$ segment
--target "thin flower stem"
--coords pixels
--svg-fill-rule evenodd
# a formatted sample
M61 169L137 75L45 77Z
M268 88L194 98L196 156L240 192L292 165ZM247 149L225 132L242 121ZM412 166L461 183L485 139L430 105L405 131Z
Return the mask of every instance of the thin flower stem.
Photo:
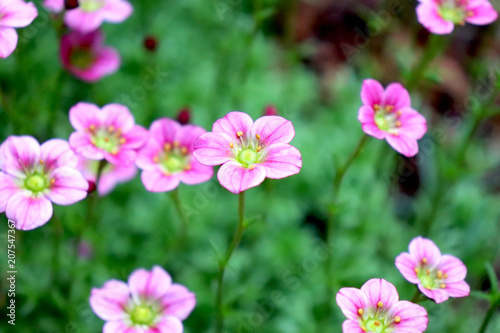
M499 298L495 301L497 302L492 302L488 311L482 323L478 332L479 333L485 333L488 326L491 320L492 319L497 308L500 307L500 298Z
M426 297L422 294L418 288L417 289L414 295L410 301L411 302L416 304L426 300Z
M181 220L180 234L179 234L177 247L185 245L185 242L187 237L188 227L190 222L182 206L179 195L179 186L172 191L171 192L171 198L174 204L176 210Z
M224 329L224 322L223 299L223 281L226 268L228 264L233 253L238 246L241 241L244 232L246 228L244 221L245 197L245 192L241 192L239 195L238 222L237 230L229 247L223 259L219 263L219 270L217 284L217 289L216 302L215 307L217 312L216 317L216 333L223 333Z

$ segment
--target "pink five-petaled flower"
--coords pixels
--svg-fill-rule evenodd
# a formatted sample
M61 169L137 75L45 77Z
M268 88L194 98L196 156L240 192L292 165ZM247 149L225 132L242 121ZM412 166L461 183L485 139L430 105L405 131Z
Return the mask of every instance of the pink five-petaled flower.
M389 144L398 152L408 157L415 156L418 152L418 147L417 140L422 138L427 130L427 126L425 118L411 107L411 101L409 93L401 84L397 83L390 84L385 90L380 83L372 79L364 80L361 92L361 98L364 105L359 110L358 119L362 124L362 128L365 133L379 139L386 139Z
M464 25L466 22L477 25L486 25L491 23L497 19L498 14L488 0L419 0L420 3L417 8L417 14L419 22L432 33L437 34L448 34L452 32L455 24Z
M361 289L353 288L341 288L336 296L336 300L343 313L347 317L342 326L343 333L362 333L369 332L378 333L403 332L420 333L425 331L428 323L427 312L423 307L408 301L399 301L399 296L395 286L383 279L371 279L364 284Z
M18 40L18 36L16 31L14 28L26 27L37 17L38 13L34 3L27 3L21 0L0 0L0 58L7 58L16 48Z
M70 121L76 132L72 133L69 139L70 146L79 154L89 159L96 160L100 160L104 159L113 164L121 164L125 166L131 165L134 161L137 154L136 150L142 147L148 136L147 130L135 124L134 118L126 106L118 104L109 104L100 109L96 105L87 103L80 102L71 108L69 114Z
M53 212L52 202L59 205L70 205L85 198L87 194L88 184L77 169L77 158L66 141L58 139L52 139L41 145L31 136L10 136L0 147L0 212L6 212L7 217L14 221L17 229L30 230L38 227L48 222Z
M158 266L154 266L152 270L138 269L131 274L127 284L121 281L113 280L106 282L102 288L95 288L91 290L90 304L95 314L107 322L103 328L103 333L116 333L120 332L135 333L181 333L183 329L182 321L188 317L196 303L195 295L182 285L172 283L171 278L165 270Z
M83 81L92 82L98 81L103 77L112 74L117 71L120 66L121 60L120 56L116 50L112 48L103 46L103 34L98 30L85 34L76 31L72 31L62 37L61 41L60 54L62 63L65 69Z
M418 285L419 290L428 297L434 299L437 303L441 303L445 301L450 297L464 297L469 295L470 291L470 287L464 280L466 276L467 272L466 266L456 257L449 255L441 255L439 248L430 240L418 236L409 243L409 253L402 253L396 258L395 265L404 277L410 282Z
M148 141L143 148L139 151L136 165L143 170L141 176L142 182L148 191L157 192L163 192L173 190L182 182L186 184L193 185L208 181L213 175L213 167L207 166L201 164L193 158L193 148L195 140L201 135L207 132L203 128L192 125L181 125L177 122L171 119L163 118L152 123L150 127L150 136Z
M250 116L242 112L231 112L214 123L212 132L201 135L195 143L194 156L200 163L213 166L222 164L218 172L218 179L221 185L233 193L239 193L256 186L263 182L265 178L280 179L299 173L302 166L302 159L299 150L288 144L294 137L295 131L291 122L279 116L265 116L258 119L254 122Z

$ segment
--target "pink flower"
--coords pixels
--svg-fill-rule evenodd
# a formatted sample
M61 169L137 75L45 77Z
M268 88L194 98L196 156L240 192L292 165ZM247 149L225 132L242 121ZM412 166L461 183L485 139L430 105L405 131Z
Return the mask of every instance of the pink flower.
M127 19L131 14L133 10L132 6L128 1L120 0L79 0L79 6L76 8L66 12L65 17L65 22L68 27L82 33L87 33L98 29L104 21L115 23L120 23Z
M43 5L46 8L50 11L56 13L57 13L61 12L64 8L64 0L44 0Z
M470 291L470 287L464 280L466 276L467 272L466 266L456 257L449 255L441 255L439 248L430 240L422 237L418 237L413 239L409 245L409 253L402 253L397 257L395 262L396 266L404 277L410 282L418 285L419 290L428 297L434 299L437 303L441 303L445 301L450 297L464 297L469 295Z
M69 205L86 198L88 184L76 168L77 160L75 155L66 141L58 139L52 139L41 145L31 136L10 136L0 147L0 212L6 212L7 217L15 222L16 228L24 230L30 230L38 227L48 222L53 212L52 202L59 205Z
M18 36L16 31L14 28L26 27L37 17L38 13L34 3L26 3L21 0L0 0L0 58L7 58L16 48L18 40Z
M420 3L416 9L419 22L431 32L435 34L448 34L452 32L455 24L463 25L467 22L472 24L481 25L486 25L491 23L497 19L498 14L488 0L419 0Z
M183 326L181 321L187 318L193 309L196 303L195 295L182 285L172 283L171 278L165 270L158 266L154 266L152 270L138 269L131 274L127 284L121 281L113 280L106 282L102 288L95 288L91 290L90 304L93 311L102 319L107 321L103 328L103 333L183 333Z
M402 332L421 333L427 329L428 320L425 308L416 304L406 301L399 301L399 296L395 286L383 279L371 279L364 284L361 289L353 288L343 288L337 293L336 300L343 313L347 317L342 326L343 333L354 333L375 332L379 333Z
M111 164L107 163L104 167L101 173L99 184L97 186L97 190L100 196L103 196L109 194L117 184L127 182L134 178L137 173L137 168L132 164L128 166L120 164ZM87 159L78 155L78 168L86 180L95 184L99 165L98 161Z
M279 116L265 116L258 119L254 123L250 116L241 112L231 112L223 118L216 121L213 126L212 132L201 135L195 143L194 157L201 163L207 165L222 165L218 172L218 179L221 185L233 193L239 193L256 186L263 182L265 178L280 179L299 173L302 166L302 160L300 152L294 147L288 144L294 137L295 131L291 122Z
M209 180L213 175L213 168L201 164L193 158L193 148L195 140L201 135L207 132L203 128L192 125L181 125L177 122L173 120L164 118L153 122L150 128L150 137L147 143L139 152L138 157L136 162L137 166L143 170L141 177L143 183L147 190L153 192L163 192L172 190L178 186L180 182L190 185L198 184Z
M359 110L358 119L362 124L362 128L365 133L379 139L386 139L389 144L398 152L408 157L415 156L418 152L418 147L417 140L422 138L427 130L426 119L411 107L411 102L409 93L401 84L397 83L390 84L385 90L380 83L372 79L364 80L361 93L361 98L364 105Z
M113 164L122 164L125 166L130 166L136 158L137 153L136 150L142 147L148 136L147 130L140 126L136 125L132 115L127 107L119 104L109 104L100 109L96 105L87 103L80 102L71 108L69 114L70 121L76 132L72 133L69 139L70 146L79 154L89 159L96 160L100 160L104 159Z
M60 53L62 63L64 68L74 75L84 81L90 82L94 82L117 71L120 66L121 60L120 56L116 50L103 45L103 34L98 30L85 34L75 31L70 32L62 37Z

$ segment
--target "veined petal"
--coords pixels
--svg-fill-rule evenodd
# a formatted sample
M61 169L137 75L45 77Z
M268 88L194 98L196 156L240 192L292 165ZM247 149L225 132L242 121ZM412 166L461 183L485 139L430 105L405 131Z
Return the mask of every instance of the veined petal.
M397 332L406 332L410 333L424 332L427 328L428 321L427 312L422 306L412 303L408 301L399 301L394 304L390 310L390 314L393 318L397 316L401 319L399 323L392 323L396 333Z
M119 165L128 166L132 165L136 159L137 153L136 151L131 149L127 149L122 147L116 154L108 153L109 152L104 152L104 158L109 162L113 164Z
M344 321L342 325L342 333L364 333L367 332L363 330L360 326L359 321L351 320L352 319L348 319Z
M210 132L201 135L195 142L194 147L193 155L200 164L215 166L225 163L231 160L234 156L230 146L233 141L230 136L222 132Z
M446 21L439 15L438 10L438 5L434 2L421 2L416 9L418 20L423 26L431 32L435 34L448 34L452 32L454 28L454 24L450 21Z
M137 158L135 162L138 167L143 170L156 170L158 166L158 162L155 162L155 158L161 153L163 148L160 145L154 138L150 138L144 146L138 151Z
M105 157L103 151L92 144L89 137L86 133L82 132L73 132L70 136L69 141L70 147L77 153L82 155L83 157L94 160L101 160Z
M204 128L197 126L188 124L181 127L179 131L177 131L175 140L178 141L181 147L186 147L188 150L188 152L192 152L194 149L194 144L198 138L206 132Z
M448 275L445 281L449 283L461 281L465 279L467 273L467 269L463 262L457 258L453 256L445 254L441 256L441 259L438 267L443 273Z
M188 169L184 171L178 175L181 182L190 185L194 185L199 184L205 182L209 180L213 177L214 171L212 166L203 165L195 160L191 160L189 171Z
M388 309L399 300L399 296L397 291L394 285L383 279L371 279L362 286L360 290L367 296L369 303L374 308Z
M266 177L274 179L279 179L300 173L302 165L302 158L299 150L289 144L281 143L275 143L267 147L265 160L262 164L266 169Z
M69 119L72 126L78 131L84 131L88 129L91 125L96 126L100 126L102 121L101 118L101 111L96 105L88 103L80 102L71 108L69 112Z
M403 134L407 136L416 140L421 139L427 131L427 124L426 120L420 113L410 107L400 109L401 113L399 117L399 121L401 122L401 126L399 128L399 133Z
M59 205L71 205L87 197L88 183L80 172L76 169L68 167L61 167L54 170L50 175L50 178L55 182L51 185L50 189L46 195L49 200Z
M18 40L18 36L16 30L12 28L0 27L0 58L6 58L11 55L16 48L17 46Z
M180 131L181 125L177 122L171 119L166 118L162 118L153 122L150 127L150 137L156 140L158 144L162 145L166 143L173 143L175 140L178 131Z
M145 143L148 138L149 134L149 133L146 129L141 126L137 125L135 125L132 129L125 134L123 136L125 140L125 143L121 145L121 148L132 149L138 149L142 147Z
M8 202L6 209L6 214L9 219L15 222L16 228L22 230L31 230L41 226L48 222L52 216L53 210L52 204L46 197L33 197L29 191L20 191L13 195Z
M105 117L103 123L104 127L113 126L117 129L121 129L124 134L131 130L134 126L135 122L134 118L127 107L120 104L113 103L104 106L101 111Z
M1 21L1 25L3 26L19 28L20 27L25 27L32 23L33 20L37 17L38 13L36 7L32 2L16 1L3 1L3 4L0 4Z
M152 270L148 271L144 269L137 269L131 274L128 280L128 286L133 297L138 297L141 299L147 299L158 300L164 297L172 286L172 280L169 274L164 269L159 266L154 266Z
M367 296L360 290L356 288L341 288L336 296L336 300L337 304L340 308L343 313L347 318L356 321L360 318L359 312L358 314L359 309L365 309L368 307L369 303Z
M178 318L172 316L169 316L162 318L160 322L154 327L156 328L151 328L147 331L144 333L182 333L183 331L183 326L181 322Z
M247 114L239 111L235 111L229 113L224 117L218 120L213 124L212 131L215 132L223 132L227 134L230 138L230 140L240 140L238 136L238 132L242 132L244 138L250 134L252 129L253 123L253 119Z
M293 139L295 135L295 131L292 122L282 117L278 116L263 116L255 121L252 127L250 136L254 138L257 136L261 137L258 140L260 145L263 146L272 144L277 143L283 143L287 144Z
M141 179L143 184L148 191L153 192L165 192L170 191L174 189L179 186L180 182L178 174L166 176L162 171L156 169L154 170L144 170L141 175Z
M126 283L116 280L107 281L102 288L93 288L91 292L90 300L90 305L95 314L104 320L121 320L127 316L125 309L126 304L130 298L129 293L129 289Z
M162 297L161 301L161 305L163 309L163 314L173 316L181 320L183 320L187 318L194 308L196 303L196 299L195 294L191 292L185 287L181 285L177 284L172 284L166 294Z
M372 79L364 80L361 91L361 97L363 104L369 106L373 107L375 105L381 105L384 101L384 89L382 85L377 81Z
M418 287L421 292L426 296L432 299L437 303L441 303L447 300L448 300L449 296L448 292L444 289L439 288L435 289L429 289L425 288L422 284L419 284Z
M12 197L17 193L18 189L18 188L14 182L13 177L0 171L0 213L1 213L5 212L7 204L11 197Z
M391 83L386 89L384 95L384 105L389 105L394 106L394 110L399 110L405 107L411 107L411 99L409 94L407 90L399 83Z
M218 171L217 177L221 185L232 193L238 194L250 188L257 186L263 182L266 177L266 169L263 165L257 164L253 164L254 168L252 169L242 167L238 162L230 161L223 164Z
M410 137L404 134L395 135L389 134L386 137L387 142L398 152L403 155L407 157L411 157L415 156L418 152L418 144L416 139Z
M412 283L416 284L421 283L415 271L419 264L418 260L411 254L406 252L402 253L396 258L395 263L396 266L405 279Z
M421 237L416 237L410 242L409 247L409 251L412 256L420 263L425 262L428 266L433 268L438 266L440 262L441 258L441 253L438 247L429 239Z
M0 146L0 168L6 173L18 177L24 178L26 173L33 172L38 165L40 160L40 145L32 136L11 136Z
M465 297L469 296L470 292L470 286L464 281L458 281L460 282L448 283L447 282L445 289L449 296L454 297Z
M140 329L137 329L133 327L130 327L122 321L118 320L119 321L107 321L104 325L103 329L103 333L144 333L144 330Z
M40 146L41 153L40 158L43 163L46 172L55 168L65 166L76 168L78 163L77 157L74 152L70 147L68 142L64 140L58 139L53 139L47 141Z

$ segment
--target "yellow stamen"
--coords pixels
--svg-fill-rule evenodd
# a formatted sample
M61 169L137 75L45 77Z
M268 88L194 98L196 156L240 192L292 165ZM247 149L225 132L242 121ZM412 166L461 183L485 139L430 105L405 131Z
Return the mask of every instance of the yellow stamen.
M119 137L120 136L122 132L121 128L118 128L116 131L116 136Z
M175 147L173 148L178 148L180 146L180 142L178 141L174 141L173 146Z
M400 323L401 322L401 318L399 316L395 316L394 321L396 323Z
M396 121L396 127L401 127L402 125L401 121Z
M376 103L373 107L375 111L379 111L381 109L379 105L377 104Z
M159 161L159 157L158 156L154 156L153 158L153 162L156 163L160 162Z
M262 139L260 138L262 137L258 134L255 135L258 140Z
M92 124L89 126L89 130L92 131L94 131L96 128L96 126Z
M389 112L392 112L390 111L394 110L394 106L390 105L386 106L385 105L385 109Z
M94 146L96 144L96 140L93 138L92 137L91 142Z
M55 182L56 181L55 178L52 178L50 181L50 185L53 185Z
M164 146L164 150L168 152L172 149L172 145L169 143L165 143Z
M230 143L229 144L230 148L234 148L234 144L232 142Z
M417 275L419 273L419 269L417 268L414 269L414 270Z
M467 17L471 17L474 16L474 12L472 11L467 11L466 13Z
M188 171L192 169L191 165L188 165L184 167L184 170Z
M253 164L249 166L250 171L251 170L255 169L255 165Z
M358 308L358 313L360 316L363 315L364 311L361 307L359 310Z
M440 283L440 288L445 289L446 288L446 284L442 283L441 285Z
M163 175L169 176L172 174L168 171L166 169L163 173L165 174Z
M362 330L366 332L367 330L366 326L362 325L361 328Z
M377 304L378 307L381 308L382 308L384 304L383 303L382 301L379 301Z
M422 258L421 262L422 260L422 263L426 264L428 260L426 259L428 258L423 257L425 258Z
M448 274L446 272L444 275L444 278L448 278Z
M109 125L111 126L108 126L108 132L112 133L113 132L115 131L115 127L113 125Z
M121 143L119 144L125 144L126 143L126 139L122 137L122 139L121 137L119 142Z
M181 153L184 155L185 155L189 152L188 151L187 147L182 147L181 149Z
M118 154L118 150L117 149L113 149L111 152L112 155L117 155Z
M379 326L382 324L377 320L373 322L374 325L378 327Z
M39 162L42 166L44 163L45 162L41 159L40 158Z
M104 140L105 142L109 142L109 137L105 137Z
M430 275L430 270L428 269L426 269L426 274L429 275Z
M256 150L258 152L260 152L262 148L261 146L258 146Z
M243 132L242 131L238 131L236 134L237 137L239 138L243 136Z
M395 113L399 116L403 115L402 114L402 111L399 110Z
M431 290L433 289L429 286L424 287L429 290Z
M437 273L437 278L441 279L443 276L443 272L439 270Z

